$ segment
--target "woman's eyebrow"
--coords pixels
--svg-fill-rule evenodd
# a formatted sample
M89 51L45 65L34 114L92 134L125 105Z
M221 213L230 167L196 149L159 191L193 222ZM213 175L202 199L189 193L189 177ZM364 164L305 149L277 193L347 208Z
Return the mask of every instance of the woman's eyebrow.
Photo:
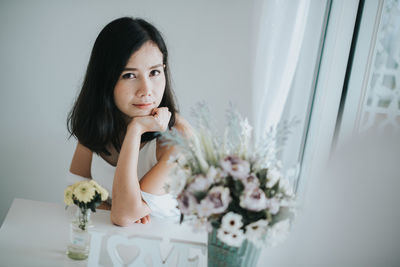
M124 68L124 71L136 71L139 69L135 68ZM164 65L162 64L158 64L156 65L152 66L148 69L158 68L156 67L161 67Z

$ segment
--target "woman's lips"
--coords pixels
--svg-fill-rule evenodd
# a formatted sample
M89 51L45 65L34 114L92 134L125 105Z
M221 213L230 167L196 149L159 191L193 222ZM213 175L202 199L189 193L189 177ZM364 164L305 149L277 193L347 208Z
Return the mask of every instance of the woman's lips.
M152 103L141 103L139 104L132 104L136 107L142 109L146 109L152 106Z

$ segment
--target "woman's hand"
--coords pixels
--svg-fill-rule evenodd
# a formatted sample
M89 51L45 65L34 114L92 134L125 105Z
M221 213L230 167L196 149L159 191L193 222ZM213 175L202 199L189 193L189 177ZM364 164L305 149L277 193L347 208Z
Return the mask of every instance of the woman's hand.
M136 117L130 122L129 126L133 125L131 126L137 127L141 134L145 133L146 132L162 132L166 130L167 130L171 115L167 107L162 107L160 108L154 108L149 116L144 116Z
M140 223L145 224L149 222L150 222L150 217L151 216L147 215L142 218L134 222L136 223Z

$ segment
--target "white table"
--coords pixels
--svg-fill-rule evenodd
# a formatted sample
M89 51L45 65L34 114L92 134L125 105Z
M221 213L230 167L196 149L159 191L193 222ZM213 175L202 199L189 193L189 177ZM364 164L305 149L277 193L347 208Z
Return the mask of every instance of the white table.
M65 254L69 237L69 225L73 211L69 208L67 212L62 204L36 201L21 199L14 199L12 204L0 230L0 266L86 266L89 260L81 261L76 261L69 259ZM169 237L182 242L189 241L200 246L205 247L207 240L206 233L193 233L191 228L186 225L180 225L172 221L162 220L152 217L150 223L146 224L134 224L128 227L119 227L112 224L110 220L110 215L109 211L99 210L90 217L94 226L92 230L96 232L109 236L113 235L123 237L127 239L138 235L159 238L167 238ZM110 260L102 250L100 254L103 258L99 260L99 265L110 266ZM206 266L206 255L199 253L198 262L198 266Z

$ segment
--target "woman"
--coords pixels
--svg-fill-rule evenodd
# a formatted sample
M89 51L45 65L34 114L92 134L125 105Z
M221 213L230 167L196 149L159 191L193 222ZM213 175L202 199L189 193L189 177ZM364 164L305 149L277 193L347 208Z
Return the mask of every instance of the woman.
M185 134L187 124L178 116L170 84L167 49L162 37L156 28L144 20L125 17L110 22L99 34L94 45L81 91L68 117L68 130L79 140L71 163L69 177L76 181L85 178L94 179L108 189L112 197L112 204L102 203L101 208L111 208L111 219L114 224L124 226L134 223L146 223L150 221L150 214L160 217L178 216L179 212L176 207L176 200L164 191L171 165L168 160L173 151L173 147L163 146L158 137L159 133L174 127Z

